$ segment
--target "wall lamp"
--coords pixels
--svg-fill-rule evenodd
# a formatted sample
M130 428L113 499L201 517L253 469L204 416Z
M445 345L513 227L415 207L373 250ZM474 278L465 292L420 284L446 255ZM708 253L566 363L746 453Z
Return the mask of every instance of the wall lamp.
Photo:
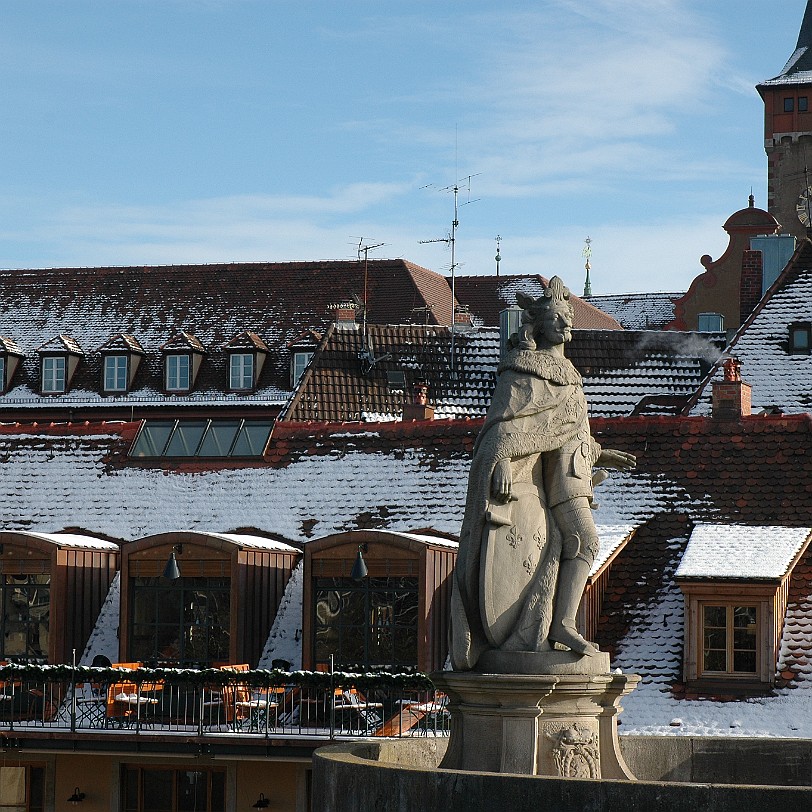
M253 809L264 809L268 808L270 804L270 800L263 795L261 792L258 799L252 806Z
M362 581L368 574L368 569L363 557L363 552L367 551L367 544L358 545L358 552L351 573L351 578L356 581Z
M181 577L181 574L176 557L176 554L182 554L183 550L182 544L176 544L173 547L166 565L163 572L163 578L167 580L174 581Z
M67 803L73 805L77 805L82 802L85 798L85 793L81 793L77 785L74 790L73 794L67 799Z

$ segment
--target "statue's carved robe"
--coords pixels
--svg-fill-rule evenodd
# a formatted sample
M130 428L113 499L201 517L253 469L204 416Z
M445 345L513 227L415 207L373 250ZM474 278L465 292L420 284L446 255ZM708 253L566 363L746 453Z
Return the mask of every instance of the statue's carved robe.
M456 670L472 670L485 649L541 651L549 648L548 637L562 541L548 508L576 496L592 497L591 469L601 450L590 435L581 377L569 360L546 351L513 350L500 365L498 382L487 417L474 449L452 594L451 661ZM492 475L499 460L511 460L513 499L505 504L491 498Z

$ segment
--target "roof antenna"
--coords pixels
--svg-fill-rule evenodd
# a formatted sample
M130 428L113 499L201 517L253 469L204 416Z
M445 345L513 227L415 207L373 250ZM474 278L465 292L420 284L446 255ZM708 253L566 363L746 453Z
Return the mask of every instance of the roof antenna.
M502 238L498 234L495 239L497 246L497 252L495 256L496 266L496 276L498 280L500 273L500 264L501 260L500 247Z
M585 240L585 245L582 251L582 255L585 259L585 265L586 275L584 289L584 297L590 297L592 293L590 277L590 270L591 268L590 261L592 253L591 244L592 240L588 235Z
M357 257L360 263L362 251L364 255L364 278L363 301L362 326L362 337L366 342L367 330L368 287L368 254L370 250L376 249L384 246L386 243L382 243L371 245L364 245L363 236L359 241L357 249Z
M439 191L453 193L454 207L454 214L450 232L446 237L419 241L419 244L426 244L443 242L451 248L451 322L450 326L451 340L451 349L450 368L453 375L455 364L455 335L457 308L456 303L456 270L457 266L455 253L456 239L456 230L459 225L458 214L460 206L476 202L480 199L470 200L471 179L482 173L477 173L457 181L449 186L443 187ZM458 199L460 191L460 183L467 183L468 200L460 205ZM430 188L434 184L429 184L421 188Z

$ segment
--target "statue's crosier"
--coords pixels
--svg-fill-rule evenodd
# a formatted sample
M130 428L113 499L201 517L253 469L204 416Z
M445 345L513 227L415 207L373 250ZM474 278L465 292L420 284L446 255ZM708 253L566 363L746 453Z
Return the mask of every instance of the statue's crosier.
M538 300L519 294L516 299L523 310L521 327L512 340L513 347L501 363L493 399L474 450L452 596L451 659L454 670L473 670L484 651L545 652L557 643L580 655L593 655L598 649L577 632L575 616L599 543L592 513L593 482L606 477L605 471L593 473L593 466L627 469L636 465L633 455L601 448L591 437L581 377L564 354L564 344L571 339L573 312L567 287L555 276Z

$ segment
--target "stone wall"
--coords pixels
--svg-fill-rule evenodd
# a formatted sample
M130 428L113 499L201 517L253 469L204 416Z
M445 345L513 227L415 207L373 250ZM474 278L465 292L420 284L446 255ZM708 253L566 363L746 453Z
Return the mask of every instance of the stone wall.
M313 808L323 812L345 812L352 809L373 809L377 812L471 812L502 812L508 808L512 812L563 812L583 808L595 812L631 812L654 809L660 812L696 812L701 809L716 812L764 812L775 809L806 808L812 801L812 742L806 740L722 739L679 737L627 737L623 742L623 754L640 779L636 782L570 780L434 769L445 748L445 740L419 740L347 744L324 748L314 753ZM687 783L692 780L717 783Z

